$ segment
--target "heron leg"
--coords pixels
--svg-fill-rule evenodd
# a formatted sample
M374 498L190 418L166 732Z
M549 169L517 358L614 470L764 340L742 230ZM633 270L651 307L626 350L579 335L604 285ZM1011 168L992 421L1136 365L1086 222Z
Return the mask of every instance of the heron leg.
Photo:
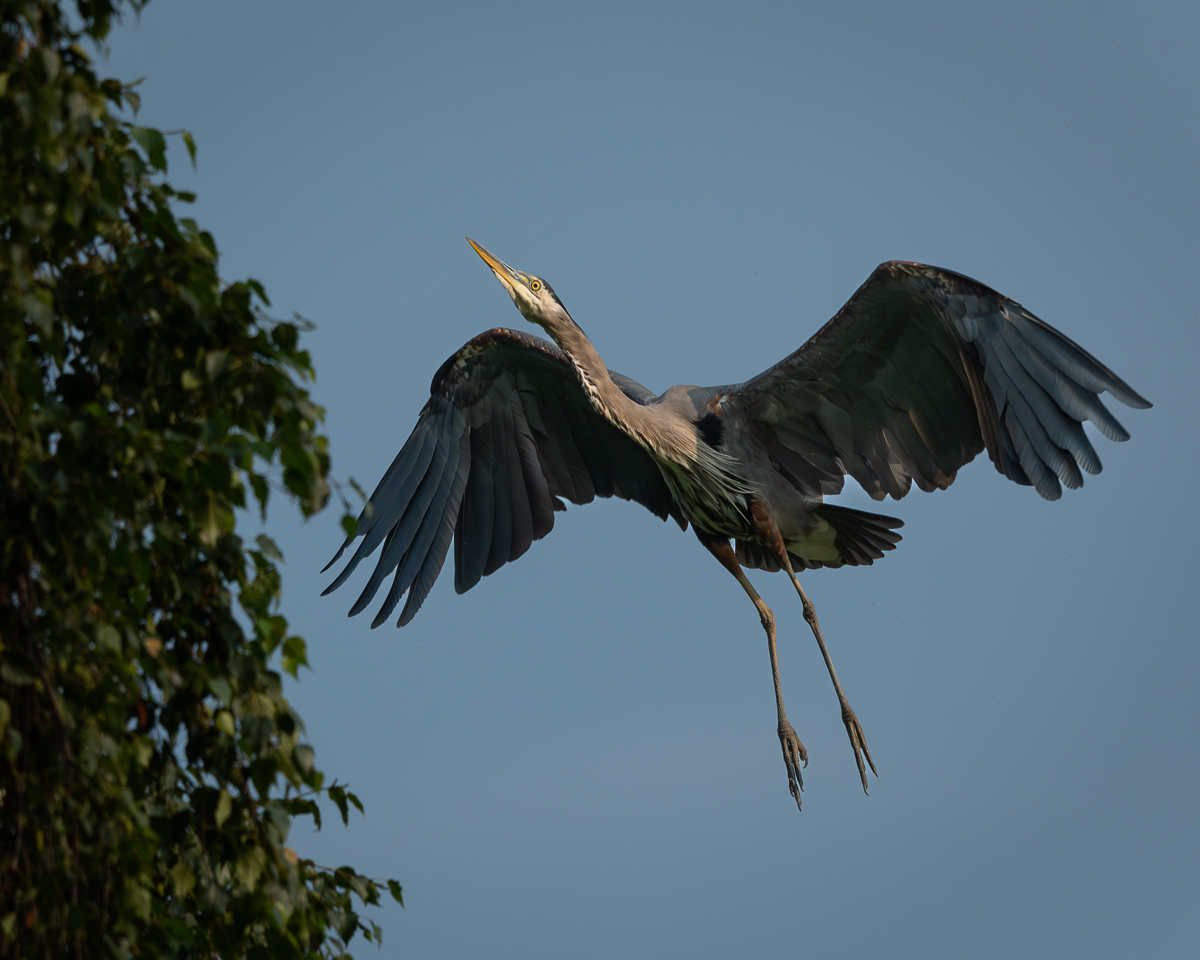
M801 769L808 761L807 751L786 716L783 702L777 655L775 619L772 612L748 580L728 540L703 534L696 529L697 538L737 580L754 604L759 613L762 626L767 635L770 660L774 685L778 722L777 731L784 757L790 792L800 810L803 785Z
M794 570L784 542L777 526L761 504L756 501L750 507L758 535L774 552L779 563L787 573L803 604L804 616L817 642L840 704L843 722L853 749L864 793L869 792L863 759L865 754L866 762L874 774L878 775L865 740L863 729L843 690L823 636L815 608L800 584Z

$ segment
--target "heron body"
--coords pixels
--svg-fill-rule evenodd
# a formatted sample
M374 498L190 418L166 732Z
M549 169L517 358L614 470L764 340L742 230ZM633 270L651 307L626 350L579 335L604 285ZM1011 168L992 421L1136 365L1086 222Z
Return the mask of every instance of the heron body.
M1151 405L1076 344L1010 299L960 274L899 260L881 265L828 324L792 355L745 383L717 387L675 386L660 395L609 369L545 280L513 269L471 241L526 318L546 330L552 341L500 327L473 338L439 368L415 429L380 483L330 567L360 535L363 540L326 594L344 583L362 559L382 547L375 569L350 614L361 613L394 570L393 582L372 627L383 623L407 593L398 625L410 623L435 581L453 542L456 591L466 591L551 531L555 512L600 496L630 499L692 531L739 583L755 605L768 640L781 742L792 795L799 806L806 752L785 715L777 659L774 616L745 576L745 567L786 571L801 600L834 686L865 790L865 761L874 769L861 727L840 685L813 606L795 574L795 569L871 564L896 546L901 520L824 503L851 476L875 499L904 497L914 483L924 491L947 488L963 465L985 450L999 472L1053 500L1102 466L1081 425L1087 419L1112 440L1129 436L1098 398L1105 390L1130 407Z

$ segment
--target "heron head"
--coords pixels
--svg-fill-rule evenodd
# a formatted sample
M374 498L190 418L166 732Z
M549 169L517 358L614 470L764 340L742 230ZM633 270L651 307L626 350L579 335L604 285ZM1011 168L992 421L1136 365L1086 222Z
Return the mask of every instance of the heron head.
M545 328L557 318L570 319L565 308L548 283L539 277L516 270L470 239L466 239L486 263L509 294L517 308L526 319Z

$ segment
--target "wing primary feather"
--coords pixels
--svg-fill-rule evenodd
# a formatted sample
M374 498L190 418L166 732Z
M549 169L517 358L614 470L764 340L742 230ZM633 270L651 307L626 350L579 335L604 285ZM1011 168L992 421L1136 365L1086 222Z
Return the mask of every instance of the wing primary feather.
M459 508L469 476L471 455L469 439L465 436L460 443L460 456L459 465L449 492L441 521L418 574L409 591L407 599L397 624L398 628L406 626L416 615L441 571L453 534Z
M364 536L363 540L341 573L321 595L326 595L344 583L363 559L371 554L404 513L435 456L440 431L448 413L439 412L428 417L426 434L422 443L403 464L399 455L389 470L403 475L398 482L381 481L368 504L377 503L371 526ZM384 489L389 498L376 503L374 498ZM452 409L446 404L447 412Z
M471 469L463 506L460 513L456 535L456 566L455 590L459 593L464 593L476 584L482 576L492 541L492 530L494 509L492 472L494 468L492 427L490 423L471 431Z
M493 464L492 477L493 495L492 532L487 560L483 569L483 576L488 576L509 560L512 532L512 510L506 450L507 442L506 421L502 411L497 410L492 422L493 446Z
M1079 421L1090 420L1107 438L1116 442L1123 442L1131 438L1127 431L1106 407L1096 394L1072 380L1070 376L1044 358L1038 351L1036 346L1025 337L1018 325L1010 328L1012 334L1005 339L1018 358L1030 373L1056 400L1068 415Z
M1043 498L1052 501L1061 498L1061 489L1058 480L1041 459L1026 435L1018 418L1010 405L1005 413L1005 422L1012 439L1019 461L1031 484Z
M1068 418L1050 395L1035 381L1013 353L1005 339L999 338L991 344L999 363L1003 366L1019 397L1028 407L1031 415L1037 422L1038 430L1046 435L1047 443L1053 445L1049 458L1042 456L1068 488L1075 489L1083 484L1075 458L1088 461L1088 444L1078 423ZM1064 450L1071 456L1062 456Z
M338 561L346 549L357 537L366 535L378 522L378 513L385 500L394 499L394 490L408 475L430 441L433 417L426 415L419 420L413 432L387 470L358 517L354 536L347 537L332 559L320 572L324 573ZM335 588L331 586L322 595Z
M512 522L512 535L508 562L516 560L527 551L532 543L532 521L528 492L525 484L520 455L520 438L525 426L523 413L519 401L514 396L508 408L509 428L505 450L507 465Z
M1010 392L1010 411L1014 413L1022 428L1025 437L1041 462L1069 488L1074 489L1082 484L1082 477L1073 459L1054 443L1026 396L1017 388Z
M372 627L382 625L394 609L399 600L414 584L430 556L431 551L440 531L448 527L452 528L456 518L457 504L451 502L451 494L457 482L463 455L464 444L461 439L456 448L449 456L439 481L437 490L427 510L411 546L404 557L385 602L372 622ZM437 563L438 571L444 558L444 553ZM466 455L469 456L469 441L466 445ZM397 622L398 627L404 624Z
M1052 445L1005 369L990 346L985 346L986 361L984 372L990 391L1003 402L1004 422L1008 429L1014 449L1014 459L1018 461L1026 475L1043 496L1052 488L1039 479L1047 463L1061 458L1062 452L1058 450L1058 456L1051 450Z
M442 531L451 531L457 518L458 507L461 501L461 487L459 479L469 467L469 448L469 442L464 438L459 442L457 451L449 457L441 478L438 489L427 511L412 545L406 554L393 587L398 597L404 595L416 582L432 556ZM438 571L444 560L445 550L449 543L447 538L440 557L435 560ZM459 499L455 500L453 496L456 486L459 491Z
M377 505L369 517L363 510L363 521L356 531L365 536L378 525L389 526L386 522L386 509L395 499L413 473L420 473L426 465L436 442L440 420L450 407L444 400L430 405L428 410L369 498L367 503Z
M1072 444L1060 443L1072 452L1082 468L1093 475L1100 473L1102 468L1100 458L1081 427L1083 420L1092 419L1085 405L1078 402L1080 395L1091 397L1103 409L1098 399L1089 394L1042 358L1014 326L1010 336L1006 337L1006 345L1012 352L1016 360L1050 398L1061 412L1064 424L1062 428L1071 439Z
M333 557L319 572L322 574L326 573L341 557L347 548L353 541L356 537L348 536L343 542ZM329 594L331 588L328 588L321 593L322 596Z
M367 585L350 611L349 616L357 615L368 605L386 576L399 565L408 551L417 532L436 493L448 459L453 454L457 458L457 436L453 436L450 429L444 429L444 435L439 437L433 460L395 528L395 532L387 549L380 557Z
M463 574L464 570L463 557L463 526L466 513L466 506L465 502L459 511L454 528L453 546L454 550L454 565L455 573L454 584L456 593L462 595L469 587L464 586Z
M1003 473L1011 480L1021 485L1030 486L1034 484L1021 464L1019 455L1012 434L1008 428L1008 409L1005 405L997 415L998 431L1005 458Z
M515 405L514 418L517 428L517 452L522 473L530 520L531 540L540 540L552 530L554 524L553 505L540 464L534 439L521 403Z
M426 479L433 494L426 500L423 487L419 512L415 511L411 515L418 519L415 532L400 531L389 552L395 556L398 566L394 580L382 606L371 623L372 630L386 621L418 572L442 519L451 486L456 475L460 453L460 443L456 437L437 472L431 470ZM400 554L401 538L407 533L408 543Z
M1098 394L1106 390L1122 403L1137 409L1149 408L1151 404L1133 390L1110 370L1068 338L1022 308L1016 311L1006 310L1007 317L1061 369L1086 388Z

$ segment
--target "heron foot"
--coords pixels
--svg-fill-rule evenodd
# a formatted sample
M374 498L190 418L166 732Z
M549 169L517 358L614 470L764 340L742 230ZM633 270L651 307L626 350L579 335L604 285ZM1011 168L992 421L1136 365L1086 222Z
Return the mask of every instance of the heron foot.
M865 740L865 735L854 711L844 699L842 703L842 719L847 731L854 753L864 793L868 793L868 786L863 759L864 755L873 773L878 776Z
M786 718L780 718L777 732L781 745L788 774L789 789L792 796L796 800L798 811L801 807L801 799L800 794L803 789L803 783L801 771L802 766L806 766L808 761L807 751L791 725Z

